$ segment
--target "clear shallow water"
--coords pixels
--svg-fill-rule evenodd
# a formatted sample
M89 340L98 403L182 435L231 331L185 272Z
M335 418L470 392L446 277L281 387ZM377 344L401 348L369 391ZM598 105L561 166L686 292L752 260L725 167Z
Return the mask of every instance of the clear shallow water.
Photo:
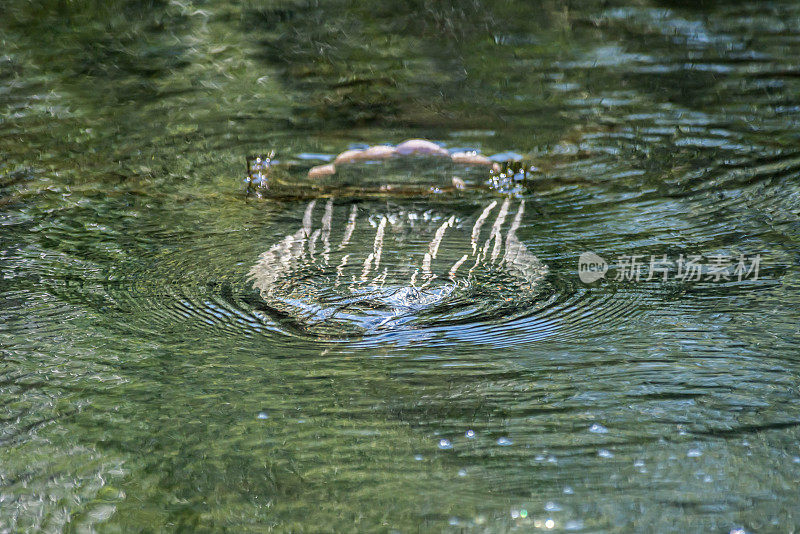
M416 11L396 5L308 7L304 4L112 2L76 4L9 2L0 7L0 355L0 524L5 529L301 530L506 531L514 527L586 531L786 531L797 527L799 339L798 63L800 9L792 2L704 4L660 3L427 4ZM480 273L479 301L449 300L456 312L427 307L395 325L358 332L358 321L314 331L305 320L275 318L275 305L254 288L248 274L264 252L300 227L308 201L244 199L244 156L273 149L282 155L332 155L354 144L396 143L410 137L428 137L449 146L525 154L539 170L529 191L513 199L512 214L524 199L526 210L515 236L548 271L531 291L497 269ZM581 284L576 259L590 249L612 262L621 255L762 255L759 279L702 282L614 281ZM429 213L461 221L461 232L441 244L442 258L455 261L467 249L472 226L493 195L362 201L357 209L366 214ZM402 258L421 258L442 218L420 231L391 234L383 261L400 280ZM339 239L353 201L336 199L330 234ZM374 245L374 227L350 243L361 256ZM310 302L332 286L312 275ZM317 201L317 229L326 200ZM504 289L515 301L500 305Z

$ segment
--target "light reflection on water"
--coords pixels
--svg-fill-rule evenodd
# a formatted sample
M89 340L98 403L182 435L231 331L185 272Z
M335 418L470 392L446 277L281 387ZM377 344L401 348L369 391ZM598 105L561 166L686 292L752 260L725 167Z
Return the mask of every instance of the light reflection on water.
M516 202L512 210L511 197L477 205L473 218L438 211L431 203L424 212L416 212L412 206L350 203L334 207L334 199L326 200L321 216L315 211L317 200L306 204L299 229L286 235L261 255L248 274L271 311L295 322L298 327L313 332L324 332L334 338L351 332L361 336L387 329L417 327L444 322L469 325L490 320L504 321L527 312L525 304L536 301L548 269L521 242L516 234L524 217L524 201Z
M0 226L0 527L7 529L205 529L506 531L516 527L562 530L786 531L797 525L798 429L799 258L798 39L800 11L793 1L688 6L678 2L611 3L433 3L421 14L404 5L377 3L362 7L119 1L94 5L42 1L0 5ZM504 237L524 201L524 216L514 234L542 268L528 289L499 262L460 280L476 293L454 293L380 330L358 308L355 320L315 330L296 317L274 313L297 290L304 306L335 286L322 259L295 265L266 299L248 276L263 253L300 228L308 200L244 198L242 176L245 156L274 150L310 166L356 144L396 143L411 136L432 138L450 147L524 155L538 168L530 188L510 201ZM485 206L504 197L488 194L454 198L333 200L330 239L339 242L353 205L360 220L387 218L381 262L405 289L441 225L450 219L431 269L441 284L459 257L472 254L471 231ZM577 278L577 257L587 250L608 258L624 254L761 254L763 267L758 280L687 283L603 281L587 286ZM377 228L365 223L352 236L357 282L374 247ZM401 212L437 215L426 226L394 232L388 218ZM318 199L313 220L321 241L326 199ZM308 285L292 285L298 272Z

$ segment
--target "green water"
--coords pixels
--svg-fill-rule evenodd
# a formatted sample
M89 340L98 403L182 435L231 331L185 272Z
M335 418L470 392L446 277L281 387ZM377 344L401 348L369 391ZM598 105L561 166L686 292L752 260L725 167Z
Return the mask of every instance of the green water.
M800 222L800 5L795 2L576 1L572 2L254 2L9 0L0 6L0 531L461 532L551 531L606 532L787 532L800 528ZM442 272L470 249L470 231L489 202L498 201L479 239L483 244L504 198L490 191L452 197L332 199L330 225L320 222L328 199L317 200L312 214L320 245L342 241L348 215L355 205L358 223L349 247L365 262L385 217L382 291L352 308L336 308L351 286L361 288L361 263L342 287L326 257L305 255L259 291L249 275L264 253L298 230L310 200L244 197L245 157L271 151L300 167L317 164L354 145L400 142L410 137L427 137L447 147L522 154L537 168L526 188L510 201L502 235L525 202L516 236L543 277L524 277L499 258L448 284ZM616 279L618 257L761 256L758 277L703 280ZM396 303L438 228L452 217L435 261L446 262L428 295L437 302ZM578 257L591 250L613 264L605 279L589 284L578 277Z

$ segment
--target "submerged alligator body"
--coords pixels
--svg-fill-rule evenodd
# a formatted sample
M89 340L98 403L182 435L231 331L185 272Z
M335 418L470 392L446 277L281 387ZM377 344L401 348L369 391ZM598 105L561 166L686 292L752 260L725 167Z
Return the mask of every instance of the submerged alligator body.
M290 203L288 217L297 221L295 229L280 238L261 255L249 271L249 279L273 314L305 331L326 336L357 335L399 327L502 319L514 314L520 304L537 298L548 270L517 236L525 215L525 202L508 195L431 195L431 190L442 193L447 180L453 185L448 191L465 189L451 177L439 181L441 169L434 169L435 184L428 177L420 181L418 173L402 174L387 172L385 166L368 165L366 172L383 180L376 190L381 196L350 195L358 183L337 190L332 186L313 198ZM474 153L470 163L463 163L467 156L438 153L433 156L461 165L481 167L483 174L502 175L496 163ZM366 154L341 153L326 176L335 176L340 169L370 161ZM382 151L393 151L385 160L407 160L397 155L403 144ZM415 141L416 150L434 150L430 145ZM309 180L319 179L318 171L311 169ZM422 192L416 195L408 194L409 189Z

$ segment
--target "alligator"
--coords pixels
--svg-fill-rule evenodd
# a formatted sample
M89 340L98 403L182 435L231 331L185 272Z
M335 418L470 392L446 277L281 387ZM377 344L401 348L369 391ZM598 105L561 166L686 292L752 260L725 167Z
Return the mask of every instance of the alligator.
M249 271L249 279L271 311L308 332L330 335L361 334L409 325L508 317L526 299L535 298L549 270L516 236L525 214L525 201L512 194L526 178L525 164L518 162L499 163L476 152L450 152L427 140L411 140L395 146L380 145L342 152L330 163L308 169L305 176L292 181L291 173L280 175L274 155L252 158L248 164L248 189L264 197L294 198L299 201L288 203L298 225L263 252Z

